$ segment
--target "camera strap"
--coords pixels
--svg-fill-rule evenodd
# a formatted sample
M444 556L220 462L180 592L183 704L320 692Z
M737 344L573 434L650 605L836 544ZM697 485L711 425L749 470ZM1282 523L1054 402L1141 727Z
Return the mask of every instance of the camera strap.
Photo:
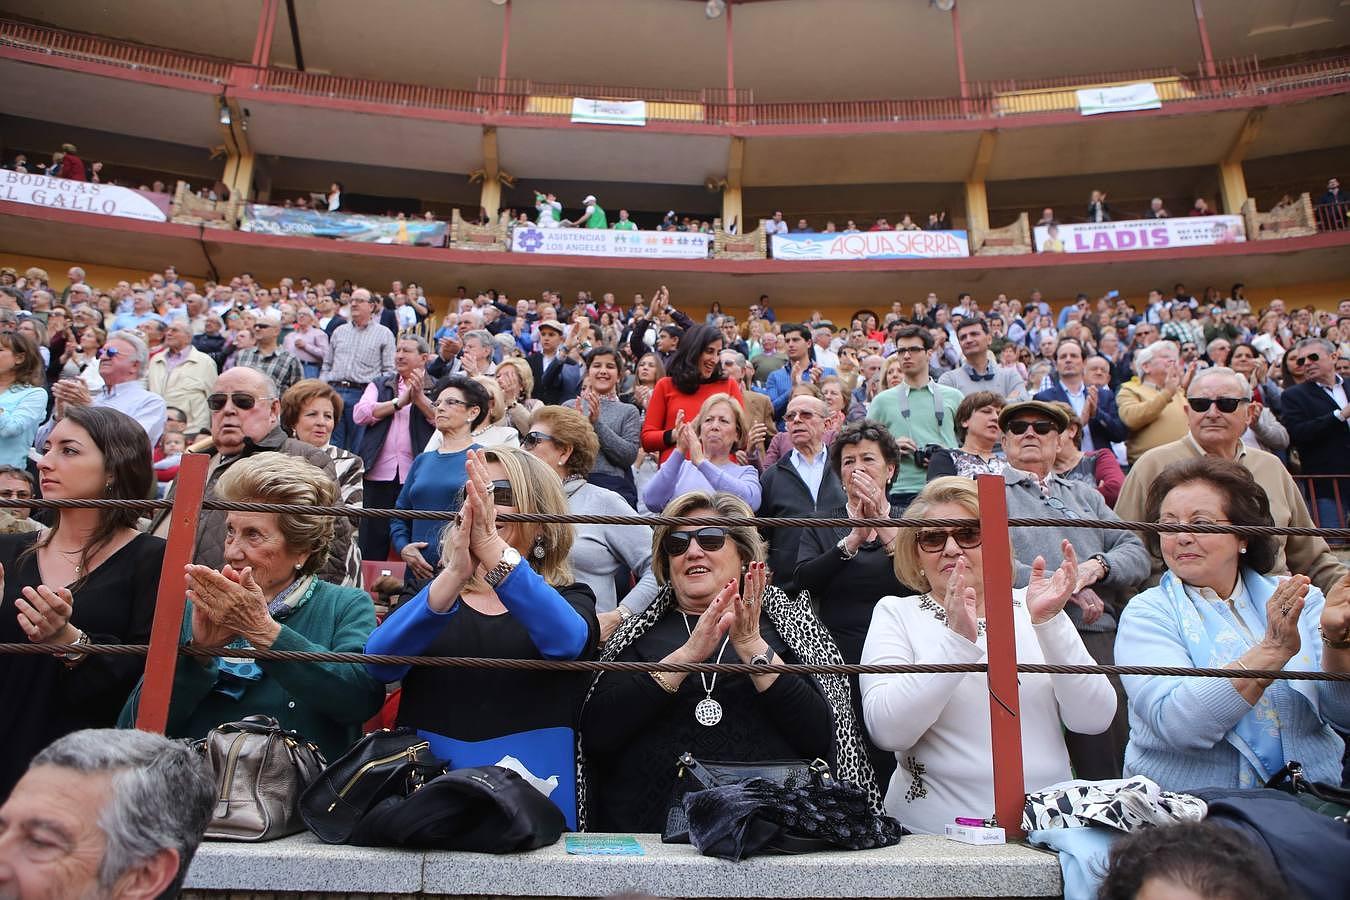
M898 403L901 416L907 421L911 415L909 399L910 387L907 383L901 383L900 388ZM944 420L945 412L931 386L931 378L926 387L932 397L935 421L940 430Z

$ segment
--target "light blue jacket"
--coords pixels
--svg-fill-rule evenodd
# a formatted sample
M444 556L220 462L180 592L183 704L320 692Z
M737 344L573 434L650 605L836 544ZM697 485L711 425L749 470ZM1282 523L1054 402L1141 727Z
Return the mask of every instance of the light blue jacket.
M28 450L33 447L37 432L47 413L47 392L42 388L16 384L0 394L0 464L15 466L22 469L26 467Z
M1253 709L1227 678L1124 676L1122 680L1129 700L1130 739L1125 753L1125 776L1144 775L1168 790L1186 792L1208 787L1237 788L1243 752L1232 728ZM1301 688L1274 693L1285 760L1301 762L1312 780L1339 785L1344 742L1327 723L1350 731L1350 682L1286 682ZM1191 658L1165 582L1134 597L1120 618L1114 656L1118 665L1195 667ZM1320 664L1321 646L1315 634L1324 601L1320 590L1310 588L1301 617L1304 644ZM1243 568L1243 581L1256 607L1262 611L1278 581ZM1164 582L1176 578L1170 572L1164 575Z

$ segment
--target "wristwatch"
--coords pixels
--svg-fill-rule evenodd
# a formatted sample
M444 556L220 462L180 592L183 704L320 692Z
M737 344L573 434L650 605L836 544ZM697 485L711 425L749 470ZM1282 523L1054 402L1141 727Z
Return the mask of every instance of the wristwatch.
M775 658L775 654L772 648L766 646L766 650L762 653L754 655L749 661L749 664L753 666L766 666L771 664Z
M1099 562L1104 570L1102 578L1103 581L1110 576L1111 567L1104 554L1100 553L1092 555L1089 559Z
M503 551L499 562L483 576L490 587L496 588L522 561L521 554L515 549L508 546Z
M392 401L395 411L398 411L401 407L400 397L396 394Z

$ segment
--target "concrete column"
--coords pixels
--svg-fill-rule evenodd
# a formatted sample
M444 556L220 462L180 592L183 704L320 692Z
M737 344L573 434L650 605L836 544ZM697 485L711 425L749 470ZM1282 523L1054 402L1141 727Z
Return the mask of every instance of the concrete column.
M1219 166L1221 197L1224 212L1235 215L1240 214L1244 203L1248 197L1242 165L1242 161L1251 144L1261 131L1265 112L1263 107L1249 112L1233 142Z
M975 231L988 231L990 227L988 211L988 204L985 180L997 144L997 133L992 130L985 130L981 135L970 171L964 185L966 212L966 226L973 240Z
M726 185L723 189L722 220L724 228L730 228L734 222L738 233L745 233L747 229L743 219L742 174L744 151L744 138L733 137L729 148Z
M497 136L495 127L488 126L483 129L483 179L480 198L480 205L485 210L490 222L495 222L501 207L501 186L499 178L500 173L497 144Z

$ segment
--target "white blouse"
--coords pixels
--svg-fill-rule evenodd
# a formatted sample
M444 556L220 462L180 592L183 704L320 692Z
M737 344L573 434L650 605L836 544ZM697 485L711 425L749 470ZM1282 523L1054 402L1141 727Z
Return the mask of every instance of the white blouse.
M987 675L980 673L861 675L860 682L865 723L875 745L894 752L899 763L886 792L886 811L917 833L941 834L956 817L990 818L994 811L991 729ZM1089 735L1104 732L1114 719L1117 697L1106 676L1023 674L1019 676L1025 790L1032 792L1073 777L1061 727ZM978 621L978 638L974 644L947 627L945 610L927 595L883 598L876 606L861 658L862 664L975 663L987 661L984 619ZM1062 612L1042 625L1033 625L1025 603L1025 589L1014 589L1013 607L1018 662L1095 665L1068 615Z

